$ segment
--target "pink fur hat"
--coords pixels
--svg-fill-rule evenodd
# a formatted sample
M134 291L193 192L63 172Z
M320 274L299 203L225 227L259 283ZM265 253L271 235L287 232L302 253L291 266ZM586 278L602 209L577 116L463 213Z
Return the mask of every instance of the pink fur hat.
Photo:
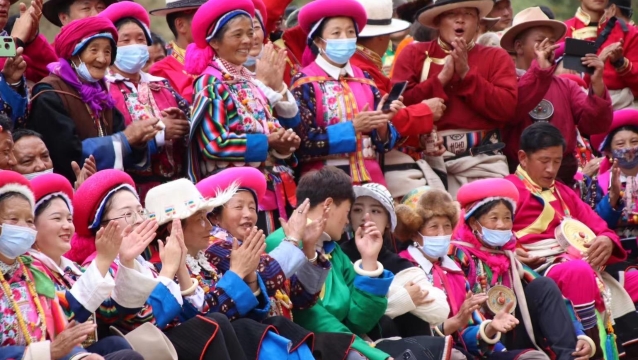
M35 198L32 186L30 182L22 175L16 172L8 170L0 170L0 196L10 192L18 193L26 197L29 202L31 206L33 211L35 210Z
M254 16L255 10L252 0L209 0L197 10L192 20L192 34L194 42L187 47L185 59L185 70L189 73L195 75L200 75L206 68L214 57L214 51L209 43L211 39L223 26L227 22L235 16L244 13L248 14L252 20Z
M72 203L74 196L74 190L70 182L64 176L53 173L41 175L31 180L31 185L33 189L35 197L35 204L34 213L38 207L48 200L55 196L61 196L72 213L73 211L73 207Z

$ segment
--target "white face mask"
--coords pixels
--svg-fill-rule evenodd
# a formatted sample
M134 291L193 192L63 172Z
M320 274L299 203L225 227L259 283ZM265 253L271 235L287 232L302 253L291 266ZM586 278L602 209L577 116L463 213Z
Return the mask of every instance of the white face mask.
M433 236L425 236L420 234L423 240L423 244L422 248L425 254L433 258L442 258L447 256L448 251L451 241L451 235Z
M31 180L41 175L53 173L53 169L50 169L39 172L36 172L28 174L23 174L23 176L29 180Z
M8 224L1 224L0 243L0 253L10 259L14 259L21 255L25 254L32 246L35 243L37 231L30 228Z
M484 243L489 246L494 247L499 247L503 246L508 243L511 239L513 235L512 230L494 230L486 228L479 223L482 229L481 237Z

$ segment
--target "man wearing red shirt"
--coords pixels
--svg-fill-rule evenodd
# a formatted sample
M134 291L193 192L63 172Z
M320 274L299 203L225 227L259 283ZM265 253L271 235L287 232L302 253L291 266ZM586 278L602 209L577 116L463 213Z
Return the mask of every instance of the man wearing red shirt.
M613 113L610 97L603 82L603 64L594 53L582 63L596 69L591 78L589 92L585 92L573 81L555 75L554 51L559 46L554 44L567 31L563 22L549 19L539 7L532 7L519 12L514 19L514 25L506 31L500 41L501 47L516 56L519 95L516 115L512 124L503 129L503 135L506 145L505 151L512 174L518 165L518 153L520 137L525 128L537 121L548 121L559 129L566 141L562 163L557 178L570 187L573 184L578 165L574 152L577 145L577 131L589 135L606 132L612 121Z
M408 45L399 56L393 72L392 83L408 81L408 89L404 94L404 103L409 106L427 99L438 97L445 100L446 112L436 124L439 134L443 139L447 152L442 156L445 161L444 168L447 172L448 190L453 195L463 183L486 177L503 177L509 173L505 157L496 152L504 147L499 129L508 125L514 116L515 108L507 104L515 104L517 100L517 82L515 70L511 58L505 50L497 47L487 47L475 44L473 40L478 30L478 21L489 13L493 5L492 1L480 1L439 0L421 10L417 18L422 25L439 29L439 39L433 41ZM440 168L437 164L432 167Z

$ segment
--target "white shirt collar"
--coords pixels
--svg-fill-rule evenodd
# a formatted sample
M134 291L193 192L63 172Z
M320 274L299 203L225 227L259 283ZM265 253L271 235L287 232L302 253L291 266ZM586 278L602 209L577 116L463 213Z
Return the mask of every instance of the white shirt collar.
M316 59L317 65L323 70L331 77L336 80L338 80L340 76L344 75L348 75L350 77L354 77L354 72L349 61L343 68L337 67L331 64L319 54Z
M60 275L64 275L64 269L69 268L77 275L82 275L82 271L77 267L77 265L70 260L64 257L61 257L61 262L59 267L51 258L39 251L34 249L30 249L29 254L40 261L51 270L56 272Z
M412 245L408 246L408 252L412 257L421 267L426 273L430 274L432 269L433 265L423 254L419 249ZM453 260L446 256L441 260L441 267L453 271L462 271L459 267Z

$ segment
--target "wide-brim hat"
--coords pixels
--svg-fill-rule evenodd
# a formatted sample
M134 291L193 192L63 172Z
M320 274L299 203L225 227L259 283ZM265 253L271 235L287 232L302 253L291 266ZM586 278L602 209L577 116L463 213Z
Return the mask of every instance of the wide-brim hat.
M323 19L335 17L348 17L352 18L356 25L359 33L366 27L367 16L366 11L362 5L357 0L315 0L302 7L299 13L298 20L301 27L305 34L309 34L317 23Z
M13 171L7 170L0 170L0 196L7 193L12 192L18 193L26 197L34 211L35 199L32 186L29 180L26 179L23 175Z
M382 185L374 183L369 183L361 186L353 186L354 193L356 198L366 196L372 198L380 203L385 209L387 211L390 218L391 231L395 230L397 222L393 198L387 188Z
M538 7L530 7L519 12L513 19L513 26L506 30L502 37L501 36L500 44L502 48L509 52L513 52L515 39L522 33L530 28L539 27L550 27L554 34L555 40L561 39L567 30L566 25L561 21L549 19L545 13Z
M154 325L147 322L125 335L118 329L112 326L110 328L111 333L114 335L124 337L129 343L133 350L141 354L144 359L163 360L178 360L178 355L176 349L166 335Z
M117 2L110 5L97 16L109 19L114 25L119 21L126 18L133 18L142 28L146 37L147 45L152 45L152 40L150 28L150 18L145 8L141 5L132 1L124 1L120 2Z
M477 8L479 13L479 19L486 17L492 9L494 5L493 0L438 0L420 10L417 14L417 19L422 25L433 28L438 28L435 24L435 19L444 12L459 8Z
M62 23L59 19L58 15L63 5L67 3L72 3L76 0L48 0L43 4L42 9L42 15L50 22L56 26L62 27ZM109 6L119 0L105 0L105 6ZM15 1L10 2L13 4Z
M234 192L225 192L216 196L205 199L192 182L186 179L178 179L173 181L157 186L148 191L146 195L145 202L146 208L149 213L149 218L157 221L160 226L176 219L184 220L192 216L196 213L202 210L210 212L215 208L224 204L234 195Z
M254 194L257 205L261 202L266 194L267 184L265 176L262 172L255 168L249 167L233 167L221 171L198 182L196 186L205 199L219 197L219 195L230 190L234 194L239 189L249 190Z
M480 19L480 23L484 25L487 29L488 32L494 25L495 25L499 22L501 18L500 17L494 18L485 17Z
M165 16L171 13L187 11L196 10L201 6L207 2L206 0L166 0L166 6L163 8L156 9L149 11L149 14L153 16Z
M519 194L518 190L514 184L506 179L498 178L487 179L479 180L463 185L459 190L457 194L457 200L460 204L461 208L465 211L465 220L469 219L475 211L484 205L494 200L504 200L511 204L514 213L515 213L517 203L519 199Z
M595 134L590 136L590 143L593 148L601 152L608 146L612 139L607 137L616 129L626 126L631 126L638 127L638 109L626 108L614 112L612 124L608 129L608 131L602 134Z
M73 208L72 202L74 197L74 189L68 179L61 175L53 173L41 175L31 180L31 184L35 197L35 205L34 212L38 210L36 209L45 202L53 197L58 196L64 200L72 214Z
M396 7L395 11L399 19L410 22L414 22L416 16L415 14L421 9L431 4L433 0L413 0Z
M370 37L391 34L405 30L410 27L410 23L403 20L393 18L393 7L392 0L357 0L364 8L367 15L367 19L365 28L359 32L359 37Z

